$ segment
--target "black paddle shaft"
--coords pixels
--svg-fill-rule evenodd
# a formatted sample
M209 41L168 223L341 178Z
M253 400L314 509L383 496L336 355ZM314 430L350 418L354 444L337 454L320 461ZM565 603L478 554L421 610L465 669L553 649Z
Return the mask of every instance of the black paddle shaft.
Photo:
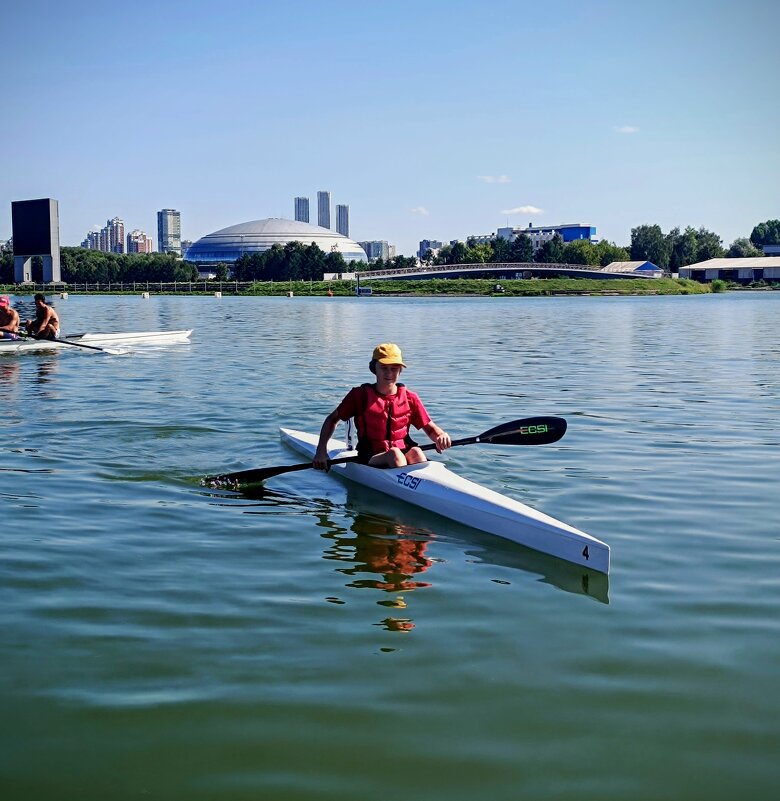
M83 343L79 343L68 340L64 338L60 338L55 340L40 340L36 337L25 335L20 335L23 339L39 341L55 341L62 344L99 351L112 355L117 352L117 351Z
M468 445L477 443L509 445L537 445L553 443L562 438L567 428L566 420L560 417L543 416L516 420L493 428L477 436L452 441L452 446ZM206 477L203 483L211 487L225 487L232 488L243 485L258 484L277 475L312 468L311 462L297 464L247 470L231 473ZM358 461L357 455L329 460L329 465ZM431 450L436 448L435 442L419 446L423 450Z

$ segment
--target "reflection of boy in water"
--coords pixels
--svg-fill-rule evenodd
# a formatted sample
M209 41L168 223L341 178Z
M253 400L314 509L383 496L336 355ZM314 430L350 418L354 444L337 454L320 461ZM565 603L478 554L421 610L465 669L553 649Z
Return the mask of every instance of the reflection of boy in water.
M411 577L418 573L426 571L433 562L425 556L427 542L418 540L368 536L363 535L358 537L355 547L355 559L358 564L350 573L369 572L382 575L385 581L371 580L356 582L351 586L369 587L392 592L431 586L426 582L411 581ZM368 571L361 570L361 562Z
M366 572L380 574L385 580L369 579L355 581L349 586L376 589L390 593L417 589L431 586L429 582L414 581L410 578L417 573L425 571L434 563L425 556L427 542L408 538L399 538L392 536L375 536L362 534L358 536L355 548L356 567L347 572L353 573ZM416 626L411 618L389 617L380 622L387 631L409 632ZM406 603L402 597L391 600L379 601L380 605L396 609L406 609ZM402 526L382 526L383 529L403 529Z
M327 558L353 562L351 566L337 569L341 573L355 577L347 586L351 588L379 590L384 593L397 593L432 586L429 582L413 581L412 577L416 574L427 571L435 562L425 555L429 540L420 538L421 533L418 529L401 525L390 519L372 515L358 514L350 528L356 537L342 539L340 535L335 535L335 547L329 551ZM390 631L408 631L414 628L414 622L408 618L389 617L375 625L381 625ZM406 601L400 596L377 601L379 605L396 610L406 609ZM333 523L324 515L321 524L332 531ZM356 578L365 574L373 574L373 577ZM327 600L339 602L335 598Z

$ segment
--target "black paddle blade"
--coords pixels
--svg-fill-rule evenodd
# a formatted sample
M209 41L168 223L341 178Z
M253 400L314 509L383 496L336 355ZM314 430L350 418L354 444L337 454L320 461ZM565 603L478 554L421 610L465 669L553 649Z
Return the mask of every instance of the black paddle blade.
M285 473L312 468L312 462L298 464L252 469L225 474L206 477L203 481L204 485L213 488L235 489L239 487L259 484L272 477Z
M484 443L514 445L532 445L549 444L560 440L564 435L567 429L566 419L552 416L541 416L512 421L493 428L483 433L476 438L478 442Z

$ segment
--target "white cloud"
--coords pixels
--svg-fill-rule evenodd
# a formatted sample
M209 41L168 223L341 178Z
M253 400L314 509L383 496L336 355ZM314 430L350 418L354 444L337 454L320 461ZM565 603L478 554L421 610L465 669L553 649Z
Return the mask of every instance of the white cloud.
M430 212L428 209L422 206L418 206L411 209L410 211L415 214L422 216L428 216Z
M506 175L503 174L498 176L487 175L483 175L477 176L477 179L487 184L492 184L496 183L501 184L506 184L511 183L511 179Z
M502 215L513 215L517 214L530 215L538 215L543 213L543 210L537 207L530 205L523 206L517 207L500 211Z
M615 126L614 130L618 133L623 134L634 134L639 132L639 128L635 126L625 125L623 126Z

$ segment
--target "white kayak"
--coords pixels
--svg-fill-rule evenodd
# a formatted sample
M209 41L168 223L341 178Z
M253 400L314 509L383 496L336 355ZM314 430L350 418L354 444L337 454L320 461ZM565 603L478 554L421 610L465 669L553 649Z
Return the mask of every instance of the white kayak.
M18 340L0 339L0 353L36 352L66 349L88 351L94 349L124 347L131 347L137 345L166 345L187 342L192 332L191 330L157 331L146 331L118 333L85 333L62 338L58 340L40 340L23 338ZM78 348L78 345L84 345L89 347Z
M456 475L440 462L429 461L424 463L400 468L379 469L352 462L331 466L332 473L477 529L515 542L532 549L605 574L609 573L610 550L608 545L578 529L506 496ZM314 456L319 436L305 432L283 428L279 430L283 440L308 458ZM344 442L332 438L327 445L330 459L355 455L355 451L348 450Z

